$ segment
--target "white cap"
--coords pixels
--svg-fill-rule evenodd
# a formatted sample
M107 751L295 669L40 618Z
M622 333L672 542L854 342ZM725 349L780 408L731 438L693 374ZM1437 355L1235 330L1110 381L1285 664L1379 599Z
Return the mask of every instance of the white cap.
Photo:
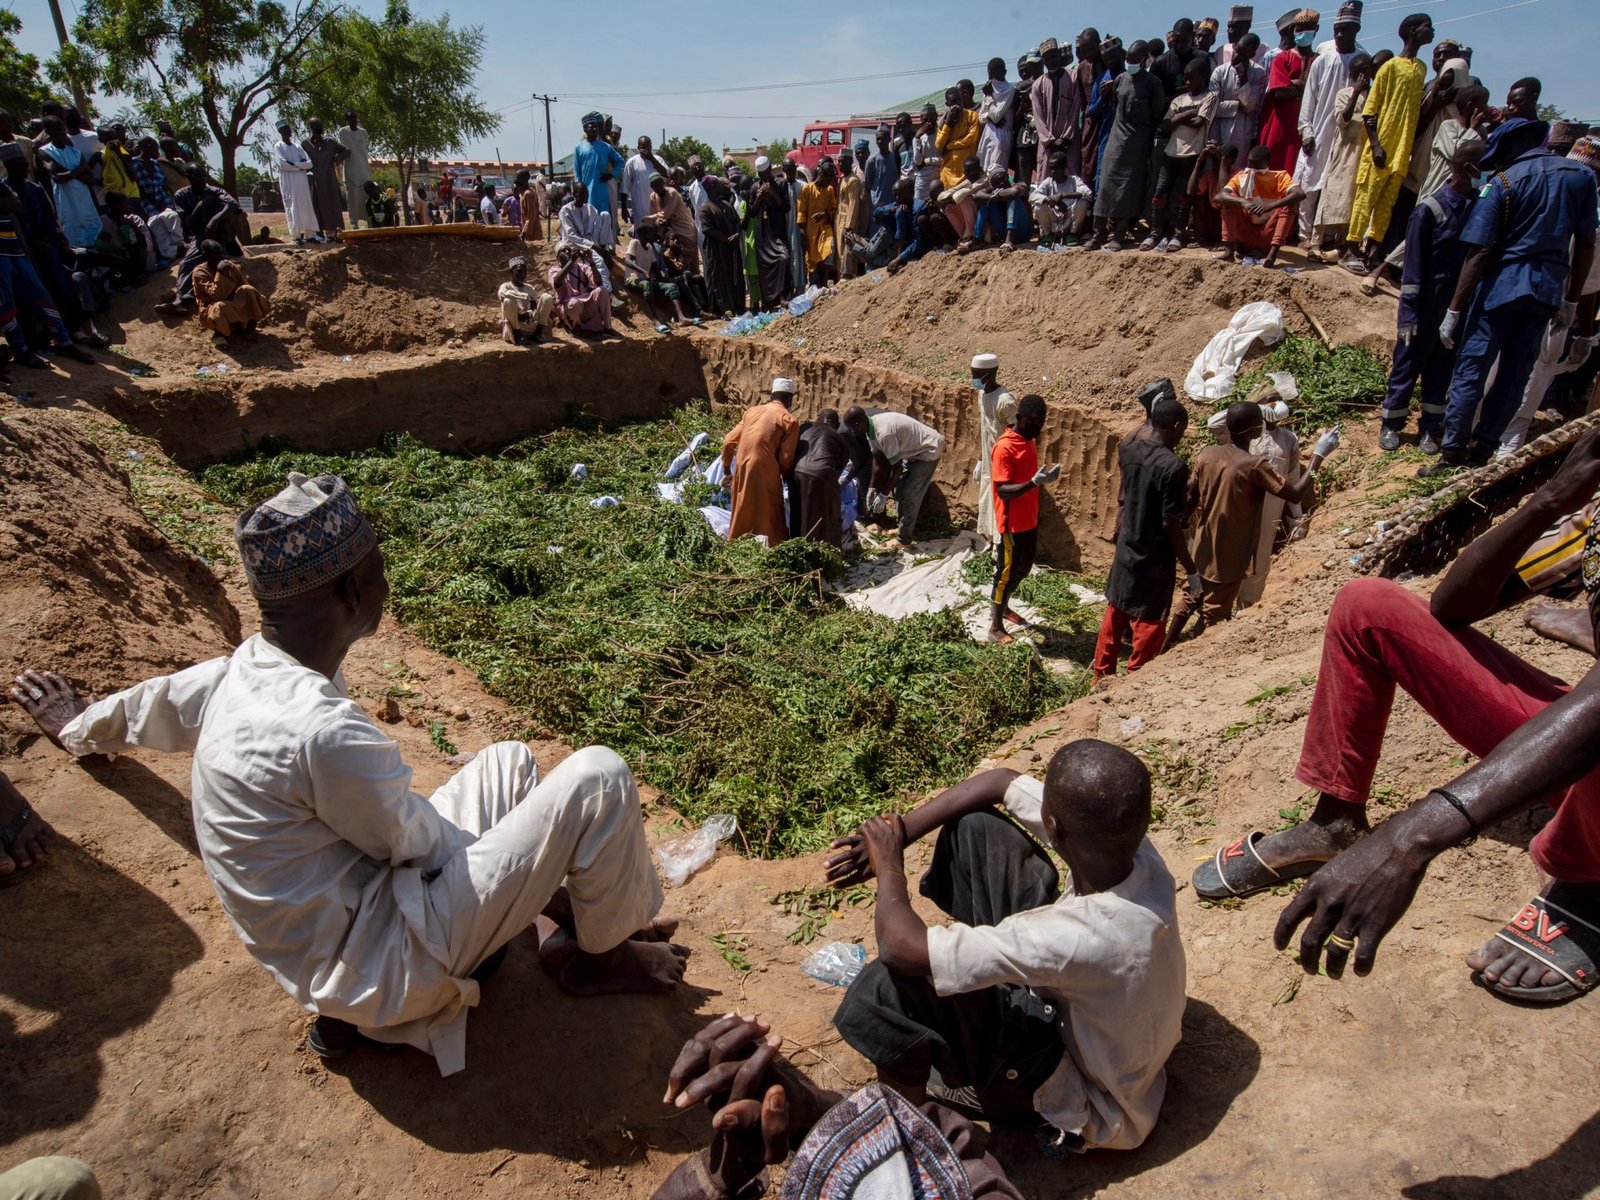
M998 369L999 365L998 356L992 353L980 353L971 359L971 369L976 370L985 370Z
M1215 433L1222 432L1226 430L1226 408L1213 414L1207 421L1207 429Z
M797 391L794 383L789 377L774 377L769 391L774 394L783 393L793 395Z
M754 169L758 172L769 169L771 165L770 160L765 156L758 156L754 162Z

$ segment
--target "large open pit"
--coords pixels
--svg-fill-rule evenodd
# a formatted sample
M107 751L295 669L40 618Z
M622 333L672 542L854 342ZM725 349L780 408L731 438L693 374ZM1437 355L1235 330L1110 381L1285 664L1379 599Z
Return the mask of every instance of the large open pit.
M123 356L19 382L48 413L0 404L0 668L50 666L100 690L225 652L256 620L227 546L228 507L195 482L202 467L287 441L306 451L353 454L401 431L438 450L490 451L587 414L604 425L665 416L700 397L739 404L781 372L801 382L801 412L854 403L900 406L944 429L950 446L936 483L944 510L966 515L976 437L965 363L977 349L1000 352L1012 391L1038 390L1054 405L1043 452L1067 467L1045 519L1046 553L1057 565L1103 571L1115 504L1112 447L1138 417L1130 396L1150 376L1182 376L1199 347L1246 300L1274 298L1291 327L1375 346L1393 329L1393 304L1364 302L1341 271L1272 275L1189 256L1029 256L926 261L885 284L860 283L753 339L654 334L635 313L620 339L513 351L489 340L497 253L474 245L276 253L246 264L278 305L260 343L233 351L144 315L150 294L119 298L109 319ZM668 900L694 953L684 994L667 1000L576 1000L554 989L520 939L469 1023L467 1072L443 1081L420 1055L358 1053L331 1071L304 1048L307 1019L243 951L197 862L187 804L189 758L136 752L109 762L73 763L0 708L0 766L62 834L48 862L4 895L0 948L0 1164L60 1152L90 1160L109 1196L646 1196L709 1132L704 1117L661 1106L661 1080L686 1035L729 1008L766 1013L794 1058L832 1088L864 1083L869 1071L830 1028L838 991L802 975L801 915L827 922L822 937L871 941L871 909L817 899L818 854L766 862L727 852ZM1598 1188L1592 1001L1540 1013L1508 1008L1471 985L1459 957L1514 913L1539 882L1524 850L1534 822L1520 817L1440 859L1367 980L1307 977L1269 942L1283 896L1208 908L1179 893L1191 995L1160 1126L1142 1149L1048 1164L1027 1135L997 1133L990 1143L1029 1197L1368 1196L1567 1198ZM1306 800L1293 776L1329 604L1373 522L1404 497L1411 462L1376 455L1372 428L1354 419L1310 535L1278 559L1263 604L1097 695L1044 715L994 749L988 760L1035 772L1063 741L1091 734L1129 745L1151 765L1160 809L1152 836L1177 878L1247 829L1277 825ZM352 693L399 741L423 792L452 774L445 745L474 751L527 725L471 671L391 620L344 665ZM1402 698L1380 769L1378 816L1459 771L1457 749ZM1572 680L1589 661L1532 635L1511 612L1486 629L1542 668ZM652 794L646 816L652 842L682 826ZM567 750L547 740L535 747L546 770Z

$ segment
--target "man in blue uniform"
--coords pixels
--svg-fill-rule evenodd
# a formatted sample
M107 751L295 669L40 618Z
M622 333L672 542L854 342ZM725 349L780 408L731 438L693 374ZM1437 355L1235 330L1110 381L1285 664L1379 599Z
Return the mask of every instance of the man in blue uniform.
M1407 223L1405 238L1406 250L1398 314L1398 326L1379 442L1383 451L1397 450L1408 419L1412 392L1421 378L1420 450L1428 454L1440 453L1447 397L1457 352L1440 341L1439 330L1453 297L1469 247L1460 237L1477 193L1475 179L1486 147L1476 135L1462 140L1450 156L1451 177L1448 182L1415 206Z
M1484 163L1494 174L1470 212L1461 240L1472 247L1439 334L1446 347L1461 344L1448 398L1442 460L1418 474L1435 474L1488 461L1516 410L1551 318L1571 320L1593 257L1600 210L1595 173L1580 163L1550 154L1543 146L1549 129L1546 122L1513 116L1493 131ZM1493 387L1485 395L1485 379L1497 356L1500 360ZM1484 409L1473 424L1481 400Z

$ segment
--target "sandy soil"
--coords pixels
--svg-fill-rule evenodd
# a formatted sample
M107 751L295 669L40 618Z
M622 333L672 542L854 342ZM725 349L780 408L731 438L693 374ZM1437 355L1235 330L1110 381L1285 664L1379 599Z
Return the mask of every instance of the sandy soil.
M304 1048L307 1020L238 944L198 864L187 807L189 759L143 753L75 764L0 707L2 767L64 835L47 863L0 896L1 1164L58 1151L90 1160L111 1196L647 1196L675 1162L707 1139L706 1121L659 1105L664 1074L680 1043L708 1017L736 1007L768 1014L798 1059L835 1087L864 1081L868 1068L830 1029L839 992L800 973L805 954L773 897L820 878L819 858L762 864L728 852L668 899L695 954L683 992L669 999L571 999L550 986L521 938L469 1023L468 1071L447 1081L418 1053L360 1051L330 1071ZM1209 908L1180 893L1191 997L1161 1125L1139 1152L1090 1154L1061 1168L1041 1162L1028 1139L1000 1133L995 1146L1030 1197L1269 1196L1574 1197L1600 1190L1594 1000L1551 1011L1514 1010L1471 985L1459 958L1514 912L1538 884L1524 849L1535 824L1521 817L1440 860L1368 980L1308 978L1268 940L1283 897ZM1404 463L1374 465L1370 431L1354 431L1333 502L1276 565L1264 604L1132 677L1021 732L992 759L1037 770L1060 742L1089 733L1126 742L1153 764L1165 813L1153 836L1179 879L1238 832L1273 824L1302 797L1293 775L1328 605ZM2 554L7 560L0 666L50 665L102 690L219 651L256 616L233 567L218 564L224 598L138 514L116 463L128 447L156 456L154 444L72 433L73 418L26 416L7 406ZM469 751L516 732L516 720L468 673L389 623L348 662L351 689L402 743L420 789L439 786L452 772L429 726ZM1457 771L1458 750L1403 700L1379 775L1380 805L1402 803ZM1550 671L1575 679L1588 661L1528 634L1514 612L1489 623L1493 634ZM872 940L869 911L840 913L823 937ZM652 798L646 817L652 840L676 832L676 817ZM715 935L751 965L739 971L709 941ZM103 577L111 561L127 572L115 592ZM565 751L535 747L546 768ZM1285 690L1252 706L1262 687Z

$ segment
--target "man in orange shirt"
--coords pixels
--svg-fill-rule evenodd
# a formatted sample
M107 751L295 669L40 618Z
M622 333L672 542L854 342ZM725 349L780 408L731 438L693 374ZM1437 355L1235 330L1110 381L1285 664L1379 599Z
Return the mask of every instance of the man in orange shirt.
M1279 249L1295 231L1299 204L1305 193L1288 172L1267 169L1271 150L1265 145L1255 145L1249 152L1247 169L1233 176L1216 199L1222 218L1224 247L1218 258L1228 263L1248 251L1258 253L1265 251L1262 266L1274 266Z
M1036 551L1040 487L1058 478L1061 466L1040 470L1035 443L1043 427L1047 407L1041 396L1029 394L1020 400L1013 425L995 442L991 459L991 473L998 540L995 546L996 575L992 596L991 625L986 638L993 643L1007 644L1015 640L1004 629L1003 620L1021 621L1009 608L1009 600L1032 567Z

